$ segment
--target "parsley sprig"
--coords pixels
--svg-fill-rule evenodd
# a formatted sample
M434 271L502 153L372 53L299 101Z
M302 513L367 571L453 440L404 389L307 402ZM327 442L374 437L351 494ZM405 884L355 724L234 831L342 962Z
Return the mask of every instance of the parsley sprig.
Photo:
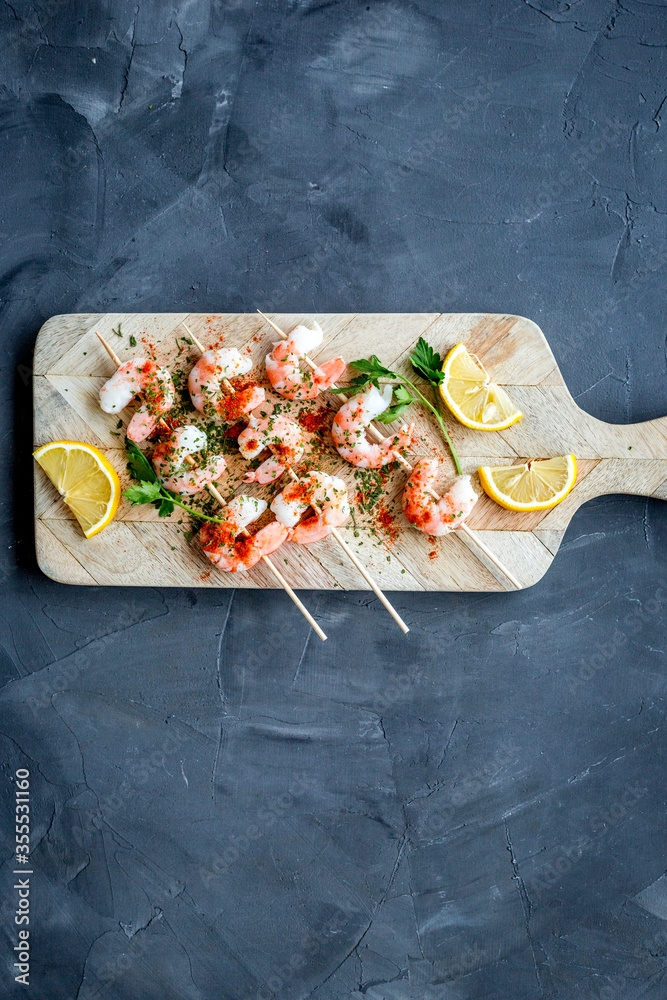
M369 359L361 359L350 363L350 367L359 372L347 386L329 391L354 394L363 390L372 384L380 391L380 379L396 383L393 387L392 404L376 418L380 422L389 423L399 418L409 405L419 403L426 407L435 417L452 455L457 472L460 476L462 472L459 458L438 406L438 398L437 389L444 379L441 357L424 339L420 337L409 359L413 369L427 381L434 390L435 406L424 396L414 383L396 372L383 366L375 354Z
M176 494L168 490L159 482L153 466L141 450L127 438L125 444L128 455L128 470L137 484L130 487L123 493L124 498L134 505L152 503L158 510L160 517L167 517L173 512L175 504L196 518L217 523L224 523L222 519L209 516L182 503Z
M442 370L443 360L439 353L435 352L425 339L420 337L410 358L411 363L414 369L433 385L438 387L444 380L445 376Z

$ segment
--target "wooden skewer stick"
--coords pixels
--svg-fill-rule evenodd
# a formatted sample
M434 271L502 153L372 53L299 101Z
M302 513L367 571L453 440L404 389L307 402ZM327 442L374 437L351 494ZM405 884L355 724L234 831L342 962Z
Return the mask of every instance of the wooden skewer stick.
M475 531L470 528L463 522L455 530L464 532L474 545L478 547L485 555L500 571L516 589L521 589L522 585L514 575L481 539ZM274 330L284 339L288 339L288 335L269 318L258 309L257 311L267 323ZM381 443L386 437L372 423L367 429L370 435L376 442ZM396 459L410 474L413 470L413 466L401 456L397 454ZM302 359L314 371L318 366L305 354ZM344 403L349 397L344 394L336 394ZM434 491L428 491L436 500L441 499ZM335 384L330 388L336 388Z
M409 628L387 598L363 564L349 546L336 527L331 533L350 559L386 609L405 634L409 633ZM184 326L197 349L203 354L206 349L202 343L197 339L187 325L183 321ZM223 378L223 384L228 392L233 395L236 390L229 380ZM290 467L289 473L293 481L298 481L298 477Z
M287 582L273 562L268 556L262 556L262 560L293 602L297 607L320 638L324 641L328 638L321 628ZM115 365L120 368L122 361L99 333L95 333ZM207 489L223 508L227 506L225 499L213 484L209 482ZM186 460L192 467L196 467L196 462L189 455ZM159 418L159 422L163 427L169 428L163 418ZM244 529L242 533L246 536L250 533Z
M334 528L331 533L340 546L350 559L371 588L374 593L399 626L405 635L410 631L407 625L395 609L369 573L366 568L349 546L337 528ZM294 481L298 481L298 478L290 468L289 472L291 477Z
M182 323L194 345L201 354L205 353L207 349L203 343L197 339L190 329L183 320ZM228 380L223 380L226 382Z

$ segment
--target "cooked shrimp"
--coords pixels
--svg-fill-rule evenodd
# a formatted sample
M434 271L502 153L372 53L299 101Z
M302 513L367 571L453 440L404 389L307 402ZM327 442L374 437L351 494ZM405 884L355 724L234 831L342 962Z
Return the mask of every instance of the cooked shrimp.
M207 438L205 431L194 425L186 425L177 429L166 439L156 445L152 458L154 468L160 481L167 489L177 493L192 495L206 488L208 484L220 478L226 469L226 461L222 455L210 455L205 463L193 467L186 463L187 458L196 452L206 450Z
M346 365L342 357L335 358L312 370L302 371L299 365L301 358L319 346L323 338L323 331L316 321L312 330L302 325L297 326L291 333L287 340L274 343L272 352L266 356L266 366L267 374L273 388L279 395L292 400L300 400L315 399L320 392L331 387L344 373Z
M270 508L280 523L290 529L290 540L302 544L310 544L326 537L337 527L345 522L350 515L346 484L340 478L320 472L310 472L299 481L290 483L272 502ZM301 517L308 508L313 506L315 513L299 523Z
M371 421L381 414L391 403L393 388L388 384L381 393L374 385L363 392L350 398L335 415L332 427L332 434L337 450L345 460L360 468L379 468L396 460L399 448L412 445L414 426L403 426L399 433L387 438L380 444L371 443L366 436L366 430Z
M199 359L189 374L188 385L193 405L200 412L209 414L216 413L225 420L233 421L250 412L265 401L265 393L261 387L254 385L247 388L238 390L233 394L226 394L221 387L223 380L246 374L252 368L252 362L249 357L243 357L236 348L207 349Z
M159 417L173 406L175 398L174 386L169 371L159 366L152 359L138 358L122 364L115 373L100 389L100 406L105 413L118 413L124 409L136 395L143 395L144 403L132 416L127 429L127 435L134 443L139 443L146 439L156 427Z
M273 454L256 469L246 475L245 482L271 483L283 473L285 469L300 460L304 452L305 444L303 434L299 425L283 416L273 414L260 418L251 414L247 426L240 434L238 438L239 449L243 457L249 460L257 457L265 448L269 448Z
M407 481L403 491L403 510L407 519L421 531L434 536L442 536L458 528L472 510L478 498L478 494L472 488L470 475L459 476L444 496L436 500L430 493L437 478L439 463L437 458L419 460Z
M254 566L263 556L271 554L285 541L288 535L288 529L277 521L272 522L250 537L237 537L245 527L259 518L267 508L265 500L245 495L239 495L231 500L224 511L224 523L206 522L199 533L203 550L214 565L227 572L245 572Z

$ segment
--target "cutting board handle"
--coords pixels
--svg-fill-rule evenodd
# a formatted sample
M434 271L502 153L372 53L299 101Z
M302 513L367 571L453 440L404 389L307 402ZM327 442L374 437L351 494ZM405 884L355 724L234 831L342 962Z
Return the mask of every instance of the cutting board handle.
M619 457L663 460L667 460L667 416L638 423L605 425L612 433L618 443Z
M613 493L623 493L667 499L667 416L632 424L611 424L600 421L580 409L581 422L586 426L585 432L600 460L586 477L587 487L584 491L588 497Z

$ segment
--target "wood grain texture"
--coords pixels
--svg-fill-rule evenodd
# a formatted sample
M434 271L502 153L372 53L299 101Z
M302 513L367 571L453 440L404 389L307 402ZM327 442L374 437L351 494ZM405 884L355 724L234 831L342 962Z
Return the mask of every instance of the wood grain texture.
M573 493L554 509L525 515L505 511L483 495L467 522L527 588L539 580L550 566L574 511L592 497L615 492L667 498L667 417L634 425L609 425L585 413L572 399L543 333L532 321L521 317L490 314L276 314L271 317L283 329L317 318L326 334L318 362L341 354L350 360L376 353L386 365L414 376L407 359L416 340L423 335L443 354L458 342L465 342L525 413L522 421L503 432L475 432L447 420L465 471L474 475L480 464L504 464L574 452L580 469ZM118 416L104 414L99 407L99 388L115 369L94 334L101 333L123 360L146 353L148 343L159 361L170 367L183 346L183 320L206 345L221 342L252 353L257 379L264 382L263 359L277 337L257 314L84 314L51 317L38 334L34 359L34 446L61 438L84 441L101 447L127 486L126 459L116 427ZM152 507L134 507L122 502L115 521L99 535L87 541L40 468L35 465L35 535L39 566L58 582L91 585L275 588L275 581L262 566L244 574L226 574L213 569L195 540L186 543L177 515L160 520ZM398 468L387 477L385 502L398 533L394 539L376 530L372 517L361 513L341 531L384 590L500 591L510 586L467 536L457 532L436 541L418 532L404 519L399 503L405 474ZM307 547L285 544L274 557L292 588L367 590L365 582L331 538ZM442 487L454 472L435 421L422 411L413 414L420 439L413 458L437 453L444 459ZM327 431L314 432L324 470L343 475L355 493L354 471L333 451ZM329 395L319 405L332 411L340 404ZM247 491L269 496L274 489L253 486ZM242 460L232 456L228 466L240 474ZM121 322L123 337L113 334ZM218 485L227 497L224 478Z

